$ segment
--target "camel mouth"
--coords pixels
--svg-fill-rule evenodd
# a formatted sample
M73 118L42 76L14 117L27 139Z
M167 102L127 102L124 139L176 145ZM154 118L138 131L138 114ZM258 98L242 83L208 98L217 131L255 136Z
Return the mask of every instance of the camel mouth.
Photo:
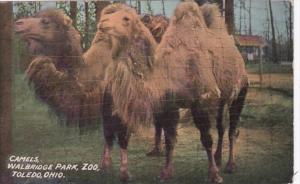
M106 33L112 30L112 28L107 26L106 27L104 26L100 26L99 29L101 32Z
M16 29L15 33L19 35L21 39L27 42L30 41L40 42L42 41L41 37L37 34L28 33L26 30L22 30L18 31Z
M43 42L43 41L40 36L39 36L35 34L28 34L24 31L20 31L16 33L19 35L20 35L21 40L23 40L26 44L27 48L29 48L30 52L33 54L37 53L39 50Z

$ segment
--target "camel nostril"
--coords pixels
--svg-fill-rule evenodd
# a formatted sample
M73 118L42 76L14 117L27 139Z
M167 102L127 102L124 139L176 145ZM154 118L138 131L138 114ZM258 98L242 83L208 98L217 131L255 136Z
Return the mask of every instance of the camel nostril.
M106 22L110 19L107 18L105 19L100 20L101 23Z

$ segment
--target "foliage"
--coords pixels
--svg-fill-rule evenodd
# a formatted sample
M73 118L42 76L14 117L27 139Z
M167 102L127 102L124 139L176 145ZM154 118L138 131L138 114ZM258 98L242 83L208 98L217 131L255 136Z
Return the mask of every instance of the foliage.
M66 15L70 16L70 7L68 2L63 1L60 1L56 2L56 8L61 9L65 12Z
M16 10L14 14L14 18L17 19L24 17L32 16L33 15L41 9L41 2L14 2L13 5L15 10Z
M148 14L152 15L153 13L153 11L151 5L151 0L147 0L146 2Z

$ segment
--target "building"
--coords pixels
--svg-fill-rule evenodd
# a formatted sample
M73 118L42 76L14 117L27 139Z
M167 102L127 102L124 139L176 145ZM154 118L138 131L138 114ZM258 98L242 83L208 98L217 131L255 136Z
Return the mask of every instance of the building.
M268 44L268 43L263 37L254 35L236 35L234 36L235 42L241 53L245 61L250 62L254 62L259 61L261 54L263 59L265 59L267 56L269 51Z

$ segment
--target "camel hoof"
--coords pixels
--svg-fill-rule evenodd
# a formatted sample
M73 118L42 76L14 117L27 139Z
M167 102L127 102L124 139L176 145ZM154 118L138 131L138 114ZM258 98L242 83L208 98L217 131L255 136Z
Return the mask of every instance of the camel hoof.
M225 168L225 173L231 174L235 172L237 168L237 167L235 163L227 163L226 167Z
M160 177L160 182L164 183L165 182L169 181L172 177L172 170L171 169L167 169L165 168L161 171L160 175L159 179Z
M153 148L155 149L153 149L147 153L146 152L146 156L151 157L156 157L163 156L164 155L162 151L159 149Z
M213 177L211 177L211 181L212 183L221 184L223 182L223 178L219 175L218 174Z
M123 182L127 182L131 181L132 176L131 175L128 171L123 171L125 172L120 172L120 176L118 177L120 177L120 181Z
M111 159L105 159L107 160L102 160L100 166L101 164L101 171L105 173L109 173L112 169Z
M209 178L212 183L217 183L219 184L223 182L223 178L219 175L219 171L218 167L214 166L210 168L209 171Z

